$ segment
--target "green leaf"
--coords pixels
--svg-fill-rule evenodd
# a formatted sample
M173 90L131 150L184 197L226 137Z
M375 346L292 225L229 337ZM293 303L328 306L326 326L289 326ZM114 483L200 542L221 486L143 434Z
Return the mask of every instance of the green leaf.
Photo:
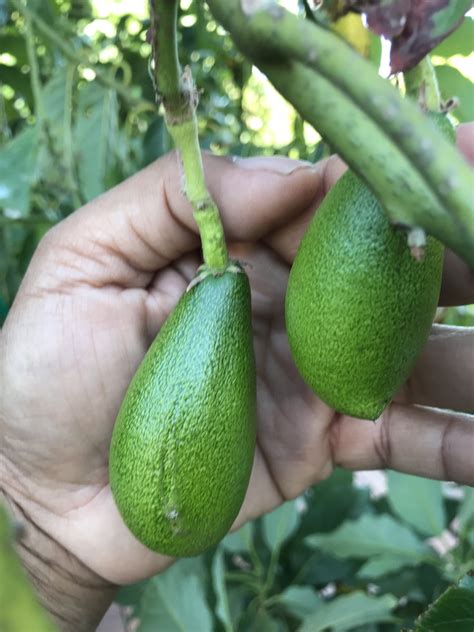
M28 64L28 56L25 38L16 30L12 31L5 30L0 33L0 50L7 52L7 51L16 58L18 67ZM3 78L3 73L5 68L2 64L2 80Z
M446 524L446 516L441 485L439 481L431 480L420 477L401 474L390 470L387 475L388 489L388 501L394 513L412 526L419 532L426 536L435 536L442 532Z
M212 574L213 586L217 601L215 609L215 613L222 623L226 632L231 632L235 629L232 624L229 601L225 579L225 572L224 553L223 549L219 547L213 558L212 565Z
M6 318L7 314L9 310L9 306L6 301L2 295L0 295L0 327L2 326Z
M459 106L453 110L453 115L461 122L468 122L474 120L474 84L457 70L449 65L439 65L435 67L442 97L445 101L456 96L459 100Z
M55 4L52 0L28 0L28 8L37 14L50 24L53 24L58 15L58 9Z
M464 499L461 505L460 510L458 514L459 524L459 532L461 533L465 532L470 528L474 528L474 488L468 487L464 487Z
M382 51L382 45L380 36L376 35L369 30L370 46L370 51L369 58L372 63L378 68L380 64Z
M434 37L444 37L461 23L464 15L471 7L471 0L451 0L442 8L436 9L432 17L433 31Z
M95 82L86 86L80 94L78 112L74 133L74 143L77 148L77 161L79 173L79 178L84 198L89 200L97 196L107 188L107 176L113 167L118 120L118 106L116 92L103 88Z
M449 588L418 618L416 623L415 632L472 632L474 629L474 576L469 574L462 579L458 586Z
M55 145L56 151L62 151L64 140L67 135L65 132L65 121L66 109L69 105L70 95L68 95L68 79L67 81L68 69L64 66L58 66L55 70L51 78L45 86L42 93L42 97L45 116L51 136Z
M325 532L332 531L345 520L358 518L361 513L370 509L370 503L369 490L356 488L353 484L353 478L352 473L341 469L336 469L329 478L312 487L305 496L308 506L307 510L302 516L298 535L303 536L318 532Z
M230 586L228 590L228 597L230 617L232 623L235 629L239 629L239 621L246 611L246 607L250 599L250 594L247 588L241 584L236 586Z
M7 2L6 0L0 0L0 26L4 26L8 21L9 13L8 9Z
M418 560L427 554L428 549L423 543L410 529L398 522L388 515L364 515L356 521L350 521L346 522L333 532L328 534L313 535L306 538L305 542L312 548L320 549L329 553L343 558L350 557L362 559L380 555L387 555L400 556L413 561Z
M461 588L466 589L472 591L474 591L474 570L469 572L458 582L458 586Z
M354 593L338 597L322 606L317 612L307 617L297 632L321 632L329 628L334 632L342 632L346 630L376 622L387 622L394 621L391 612L397 603L397 599L391 595L385 595L381 597L371 597L362 592L354 592Z
M315 612L323 603L323 601L310 586L290 586L278 596L278 601L288 613L299 619L302 619Z
M418 560L417 559L411 560L407 558L388 555L383 555L369 560L361 567L357 573L357 577L364 579L376 579L399 570L404 567L415 564Z
M432 55L438 55L446 58L455 55L462 55L467 56L471 54L472 50L472 43L474 39L474 20L469 17L465 17L461 25L432 51Z
M139 632L155 632L159 630L167 630L175 632L187 632L191 630L198 630L202 632L213 632L213 626L212 613L206 600L204 579L205 575L202 558L180 560L171 566L166 572L151 579L147 586L136 616L140 619Z
M114 599L114 602L122 605L129 606L138 607L145 591L150 580L147 579L136 583L120 587Z
M281 548L283 544L295 531L298 527L300 520L299 514L297 513L295 501L291 501L285 503L270 513L263 516L263 537L270 551Z
M145 135L143 142L143 166L147 165L165 153L168 148L166 146L165 148L167 131L162 117L157 117L150 125Z
M39 603L36 592L26 573L19 557L15 541L15 536L11 513L4 507L3 500L0 504L0 577L2 578L1 599L0 628L3 632L58 632L58 629L48 614Z
M37 178L37 165L39 150L39 141L37 127L27 127L0 150L0 208L13 210L18 212L23 216L28 216L30 209L30 199L31 189Z
M248 551L252 543L253 537L254 524L252 522L248 522L242 527L236 531L227 535L221 543L224 549L230 553L239 553Z
M342 559L325 553L320 551L312 551L304 544L300 542L293 542L288 552L288 556L292 571L296 576L298 584L308 584L320 586L324 586L331 582L349 582L354 576L360 564L352 559Z
M245 627L245 632L286 632L287 628L282 621L273 617L267 612L261 609L257 614L253 620L251 625Z
M19 254L18 259L18 267L20 272L22 276L25 274L40 239L38 233L42 232L38 229L25 231L25 235L22 248Z

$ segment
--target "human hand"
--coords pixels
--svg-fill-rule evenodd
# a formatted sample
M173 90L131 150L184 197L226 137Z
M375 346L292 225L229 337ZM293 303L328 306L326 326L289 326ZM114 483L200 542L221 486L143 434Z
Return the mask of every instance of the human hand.
M115 418L129 381L155 335L199 266L198 239L189 205L181 193L178 160L172 153L70 216L47 234L37 250L1 334L1 395L0 422L5 439L1 448L2 484L10 499L36 527L75 559L97 576L118 584L131 582L163 570L171 561L146 549L131 535L118 514L108 484L108 449ZM471 332L437 327L406 389L376 424L335 414L305 386L294 367L285 337L283 305L289 267L310 216L344 168L334 158L312 167L282 159L238 161L206 156L205 165L209 188L221 209L232 256L247 262L252 289L255 347L258 370L258 445L249 489L236 526L269 510L328 475L336 464L356 470L387 467L424 476L474 484L474 473L470 465L474 427L470 416L441 409L474 410L474 389L469 389L474 343ZM474 299L473 275L455 256L448 256L443 296L450 302L464 303ZM474 134L474 126L461 129L461 146ZM97 581L96 590L104 590L104 583Z

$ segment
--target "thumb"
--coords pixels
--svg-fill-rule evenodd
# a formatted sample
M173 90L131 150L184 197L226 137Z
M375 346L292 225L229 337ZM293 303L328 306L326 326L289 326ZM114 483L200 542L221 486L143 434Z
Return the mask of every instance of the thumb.
M199 245L198 233L190 205L183 193L181 166L177 153L170 153L77 211L50 231L37 257L43 264L45 256L55 259L54 250L80 259L67 274L78 275L73 281L97 285L116 284L126 287L145 287L149 282L152 274L181 256L196 249ZM207 185L221 212L226 236L230 241L253 241L261 238L306 210L322 185L322 168L307 163L276 157L233 159L204 155L204 166Z

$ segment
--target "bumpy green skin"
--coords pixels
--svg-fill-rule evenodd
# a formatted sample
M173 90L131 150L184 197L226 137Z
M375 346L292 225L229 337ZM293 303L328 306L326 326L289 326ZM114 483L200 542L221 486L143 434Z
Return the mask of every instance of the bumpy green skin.
M442 135L454 145L456 140L456 131L447 113L441 112L430 112L429 110L426 114L431 123L442 133Z
M286 322L289 341L294 360L303 378L324 401L339 412L355 417L374 420L379 416L409 375L429 334L439 297L443 259L443 245L428 236L423 262L414 261L407 244L407 235L390 223L383 209L369 189L354 173L349 171L338 182L327 196L310 225L298 250L290 275L286 299ZM447 115L439 112L428 112L427 116L449 141L455 142L455 130Z
M196 555L218 543L230 528L241 506L248 484L253 461L256 436L256 382L250 307L250 290L246 273L227 272L217 277L209 276L185 293L157 336L130 384L117 419L111 444L109 469L112 492L123 519L134 535L150 549L167 555L183 557Z
M429 237L423 262L416 262L408 249L406 232L394 228L374 196L366 185L350 170L336 184L327 196L311 223L298 250L290 275L286 299L286 324L291 350L298 369L309 386L329 405L339 412L358 418L376 419L408 376L428 336L439 297L444 247L438 242Z

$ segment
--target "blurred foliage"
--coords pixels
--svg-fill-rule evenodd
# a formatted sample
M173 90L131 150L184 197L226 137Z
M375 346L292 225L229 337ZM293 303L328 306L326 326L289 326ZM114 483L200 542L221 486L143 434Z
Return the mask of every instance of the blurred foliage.
M454 582L470 570L474 553L474 490L448 487L441 483L392 472L388 474L387 489L381 495L354 483L352 473L337 469L328 479L314 486L299 498L227 536L216 549L197 558L179 561L164 573L151 579L120 590L117 601L126 606L127 620L138 626L138 632L151 632L158 628L171 632L177 630L243 632L317 632L329 629L338 632L353 630L360 632L397 632L401 629L413 629L417 617ZM444 630L454 632L458 623L451 618L458 615L457 604L449 601L444 606ZM465 610L473 606L472 590L461 593ZM461 596L455 591L453 599L458 600Z
M0 323L12 301L36 245L46 230L81 205L140 169L170 149L170 142L161 116L157 114L148 68L149 46L146 40L147 20L139 20L132 14L110 14L106 20L96 14L92 2L40 0L29 3L26 17L16 10L0 13L0 193ZM231 153L246 156L274 151L275 146L294 157L307 157L314 152L319 137L313 132L311 142L307 145L303 123L263 78L255 73L200 2L185 2L181 11L180 46L182 61L190 64L200 92L200 134L203 147L221 154Z
M313 487L304 496L228 536L215 550L195 559L180 561L162 575L121 590L118 599L140 632L166 630L272 632L322 629L391 632L414 627L415 618L436 598L467 571L474 554L474 491L393 473L388 474L388 495L376 496L354 483L351 473L336 471L329 479ZM170 141L154 103L148 64L147 21L138 12L138 3L83 0L29 0L27 18L16 9L19 0L0 0L0 324L4 319L39 240L49 228L84 203L146 165L170 149ZM276 152L315 161L328 154L329 148L240 54L200 1L182 0L180 19L180 46L182 62L190 64L201 94L199 114L202 145L218 154L250 155ZM461 122L472 118L474 97L469 75L473 21L469 19L434 51L444 98L459 96L461 106L453 113ZM441 309L438 320L460 325L474 325L474 307ZM371 34L370 60L380 64L381 42Z

